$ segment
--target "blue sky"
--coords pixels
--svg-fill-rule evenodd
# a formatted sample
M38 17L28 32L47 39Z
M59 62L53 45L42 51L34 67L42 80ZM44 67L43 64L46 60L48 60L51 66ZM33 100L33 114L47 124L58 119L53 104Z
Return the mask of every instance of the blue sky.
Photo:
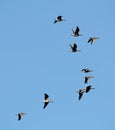
M68 130L72 129L73 130L79 129L80 130L102 130L115 129L114 121L115 113L115 93L114 81L115 65L114 59L115 51L114 37L115 31L114 26L115 20L115 16L114 14L115 10L114 6L115 4L114 0L98 0L94 1L90 0L82 1L84 0L61 0L55 1L51 0L47 1L41 0L22 0L18 1L12 0L7 0L3 1L0 1L0 105L0 116L1 114L0 123L0 130L23 130L28 129L39 130L60 130L64 129ZM91 85L97 89L91 91L87 94L84 94L82 99L78 102L78 95L76 92L78 89L86 87L84 83L84 75L90 75L95 77L90 81L88 85ZM47 93L54 103L49 104L45 110L43 110L43 103L44 93ZM76 28L76 26L79 26L80 32L84 36L75 38L71 36L72 32L72 28ZM78 44L78 49L82 51L78 53L71 53L69 44L73 44L74 43ZM88 44L87 41L90 36L95 36L101 38L92 45ZM17 121L16 112L28 112L21 121ZM62 15L66 21L54 24L53 21L58 15ZM93 72L86 74L82 73L80 69L87 67L93 70Z

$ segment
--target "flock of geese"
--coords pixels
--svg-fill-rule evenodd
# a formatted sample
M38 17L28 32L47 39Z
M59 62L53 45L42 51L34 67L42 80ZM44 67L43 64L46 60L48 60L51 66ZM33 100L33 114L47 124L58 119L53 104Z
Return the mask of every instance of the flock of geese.
M82 89L79 89L77 92L79 96L78 95L78 99L79 101L82 97L84 93L88 93L90 90L94 89L96 88L94 88L90 85L88 85L88 86ZM43 99L44 106L43 104L43 108L44 110L49 103L53 103L53 101L49 99L49 95L45 93L44 96L44 101ZM78 26L77 26L75 30L73 28L72 30L73 34L72 32L72 36L76 37L80 36L84 36L78 32L80 32L80 30ZM75 42L73 45L69 44L71 48L71 52L79 52L81 51L77 49L77 45ZM90 37L87 42L91 44L92 45L93 44L95 40L100 39L97 37ZM54 21L54 24L58 22L65 21L62 16L58 16ZM28 114L24 112L21 112L16 114L18 118L19 122L22 118L24 114L25 115ZM84 79L84 84L87 84L92 77L93 79L93 76L85 76ZM83 68L81 71L81 72L86 73L92 72L93 71L87 68Z

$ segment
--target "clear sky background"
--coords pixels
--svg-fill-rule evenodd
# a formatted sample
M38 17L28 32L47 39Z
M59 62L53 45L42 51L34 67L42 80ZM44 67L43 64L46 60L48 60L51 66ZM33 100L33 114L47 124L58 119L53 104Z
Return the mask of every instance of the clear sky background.
M104 130L115 130L115 45L114 41L115 35L115 0L54 0L5 0L0 2L0 118L0 130L54 130ZM78 89L86 87L84 83L84 75L90 75L95 77L87 84L97 88L84 95L82 99L78 102L78 95L76 92ZM43 103L44 93L47 93L54 102L49 104L45 110L43 108ZM80 32L84 36L75 38L71 36L72 32L72 28L76 28L76 26L79 26ZM78 53L71 53L69 44L73 44L74 43L78 44L78 49L82 51ZM92 45L86 42L90 36L95 36L100 38ZM17 121L16 112L27 112L28 114L23 117L21 121ZM54 24L53 21L58 15L62 15L66 21ZM93 72L86 74L82 73L81 69L87 67L93 70Z

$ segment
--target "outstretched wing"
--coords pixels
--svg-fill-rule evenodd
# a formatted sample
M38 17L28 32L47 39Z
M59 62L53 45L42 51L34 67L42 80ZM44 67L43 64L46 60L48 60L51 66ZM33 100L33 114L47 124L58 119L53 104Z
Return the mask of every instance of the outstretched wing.
M83 94L84 93L79 93L79 100L82 98Z
M58 16L57 19L61 20L62 18L62 16Z
M94 40L93 39L91 36L88 40L89 41L87 42L92 44Z
M78 26L77 25L75 32L75 34L78 34L80 30Z
M49 96L47 96L49 95L45 93L44 95L44 99L47 100Z
M85 90L86 93L89 92L90 88L91 90L91 85L86 87L86 92Z
M44 102L43 110L44 108L45 110L45 108L48 104L50 102Z
M88 41L88 43L91 42L92 38L89 38Z
M73 51L76 52L77 50L77 44L74 43L73 46Z
M78 97L79 101L82 97L85 90L84 89L80 89L79 92L79 99Z
M76 52L77 46L75 43L73 45L69 44L72 50L72 52Z
M57 18L55 21L54 19L54 23L57 23Z
M21 120L21 116L22 117L20 113L18 113L18 120Z
M70 43L69 45L71 48L72 50L73 47Z
M85 79L84 83L88 83L89 78L86 76Z
M75 49L77 48L77 44L74 43L73 46L74 50Z
M89 73L87 72L91 72L92 71L86 68L81 70L83 71L81 72Z

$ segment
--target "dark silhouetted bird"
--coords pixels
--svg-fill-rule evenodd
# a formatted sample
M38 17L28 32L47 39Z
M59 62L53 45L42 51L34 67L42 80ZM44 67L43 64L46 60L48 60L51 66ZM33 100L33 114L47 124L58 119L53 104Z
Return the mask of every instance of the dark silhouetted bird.
M79 34L80 29L79 28L77 25L76 30L74 30L72 29L73 34L71 35L75 37L80 36L84 36L81 34Z
M92 70L85 68L81 70L81 71L85 73L92 72Z
M85 91L85 89L81 89L78 91L77 92L79 95L78 99L80 100L82 98L83 94Z
M26 115L28 113L21 112L17 114L18 118L18 120L21 120L23 115Z
M61 21L65 21L66 20L61 17L63 16L58 16L54 21L54 23L61 22Z
M92 89L96 89L94 88L90 85L85 88L85 92L87 93Z
M48 93L47 95L45 92L44 97L44 101L43 99L44 104L43 109L45 109L45 108L49 103L50 102L54 102L50 100L49 99Z
M100 38L96 37L91 37L88 39L88 43L91 43L91 46L95 40Z
M85 88L81 89L80 88L77 92L79 95L78 99L79 101L82 97L84 92L87 93L92 89L96 89L94 88L90 85Z
M80 52L80 50L77 50L77 44L74 43L73 45L69 44L71 48L71 51L74 52Z
M95 78L92 76L85 76L85 80L84 83L88 83L88 82L91 78Z

